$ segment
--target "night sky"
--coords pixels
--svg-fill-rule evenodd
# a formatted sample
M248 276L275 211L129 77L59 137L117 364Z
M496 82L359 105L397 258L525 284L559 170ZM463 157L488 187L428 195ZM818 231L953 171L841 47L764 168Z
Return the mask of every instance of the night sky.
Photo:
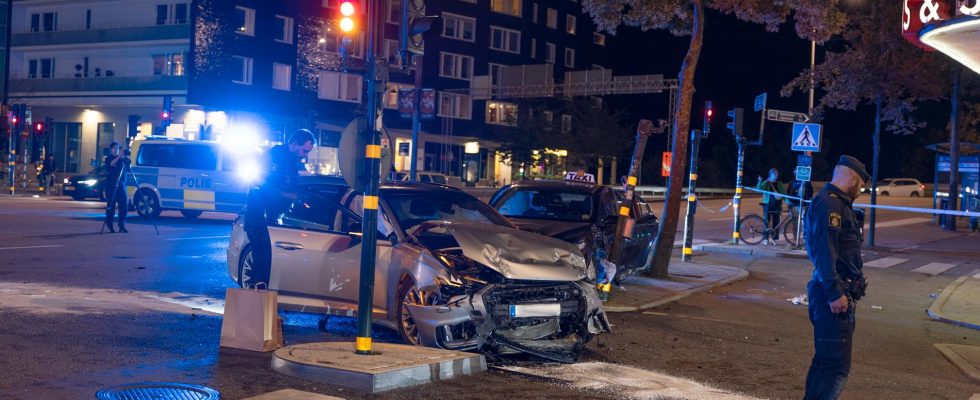
M758 137L759 114L752 111L754 97L763 92L768 92L768 108L800 112L807 112L807 93L799 93L789 97L779 96L780 88L809 66L810 43L797 37L792 26L787 22L778 33L767 33L762 26L739 21L732 17L709 10L706 14L704 44L697 70L691 128L700 128L704 101L712 99L715 112L710 137L701 145L701 184L734 186L737 146L726 127L726 111L734 107L745 107L745 136L752 141ZM621 29L609 45L616 58L609 63L617 75L638 74L658 71L669 77L675 77L688 46L689 37L675 37L664 31L643 32L630 28ZM934 157L921 147L925 144L948 139L946 128L949 114L948 102L925 104L919 113L930 116L929 126L910 136L899 136L883 132L881 170L879 178L898 177L914 177L931 182ZM827 180L838 157L845 153L862 159L870 167L872 159L873 107L865 106L855 111L830 110L823 119L825 137L821 154L815 154L814 180ZM749 146L746 156L746 183L755 184L755 175L763 175L772 165L780 168L782 181L792 179L792 170L796 163L796 154L789 149L791 124L767 121L763 147ZM639 118L666 118L668 97L664 95L614 96L607 99L609 105L627 110L627 123L633 127ZM643 184L663 184L659 160L668 143L667 137L652 137L644 164ZM817 45L817 63L823 58L824 47ZM842 42L832 40L827 46L841 46ZM926 135L930 129L934 130L931 141Z

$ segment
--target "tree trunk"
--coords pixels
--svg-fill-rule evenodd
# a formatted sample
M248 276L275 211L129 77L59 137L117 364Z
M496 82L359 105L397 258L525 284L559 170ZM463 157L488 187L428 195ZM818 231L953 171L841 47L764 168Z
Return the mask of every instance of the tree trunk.
M879 165L880 145L881 121L882 95L879 94L875 100L875 127L873 135L873 159L872 168L870 201L872 206L877 205L877 192ZM874 247L875 243L875 231L876 211L875 207L870 209L869 226L868 247Z
M960 145L959 138L959 120L960 86L961 67L956 66L953 76L953 84L951 98L951 114L950 155L950 175L947 210L957 210L959 190L959 149ZM948 230L955 231L957 219L955 216L947 216L945 219L947 223L945 227Z
M677 99L676 115L672 131L672 155L670 179L667 188L665 203L658 234L654 246L654 256L648 272L651 276L666 276L677 230L680 208L681 187L685 180L683 176L686 171L689 127L694 89L693 81L702 46L704 23L703 0L692 0L693 5L692 26L692 35L688 51L685 57L679 73L680 95Z

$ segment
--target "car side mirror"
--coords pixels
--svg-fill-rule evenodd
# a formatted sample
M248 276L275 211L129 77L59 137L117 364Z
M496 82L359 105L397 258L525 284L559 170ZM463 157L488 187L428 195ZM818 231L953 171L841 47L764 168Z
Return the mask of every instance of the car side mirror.
M398 241L397 235L395 232L391 232L386 238L391 244L393 246L397 245Z

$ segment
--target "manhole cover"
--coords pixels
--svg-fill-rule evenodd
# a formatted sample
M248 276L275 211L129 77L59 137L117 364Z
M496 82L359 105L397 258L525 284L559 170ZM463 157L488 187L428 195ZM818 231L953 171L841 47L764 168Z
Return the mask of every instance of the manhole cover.
M177 383L136 383L116 386L101 390L96 395L97 399L102 400L216 400L220 399L220 393L214 390L206 387L194 385Z

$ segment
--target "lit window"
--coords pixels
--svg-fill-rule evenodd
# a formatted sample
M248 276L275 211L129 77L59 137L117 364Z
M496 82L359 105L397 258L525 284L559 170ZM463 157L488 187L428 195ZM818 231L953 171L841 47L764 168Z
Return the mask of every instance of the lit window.
M234 75L232 81L235 83L250 85L252 84L253 59L251 58L239 56L232 56L232 64L233 68L232 71Z
M440 76L450 78L466 80L470 80L473 73L473 57L444 52L440 52L440 56L441 60L440 65Z
M606 37L603 33L594 32L593 35L593 44L601 46L605 46L606 42Z
M475 19L448 13L442 13L442 23L443 27L442 36L444 37L467 41L471 42L475 41Z
M557 25L558 15L557 10L548 7L547 12L547 17L546 24L548 28L557 29Z
M254 36L255 11L256 10L239 6L236 6L234 25L236 28L236 33L252 36Z
M459 94L443 92L439 92L439 116L444 117L464 119L471 119L471 114L472 102L470 96Z
M575 50L570 48L566 48L565 50L565 54L564 65L569 68L574 68L575 62Z
M490 124L501 125L516 126L517 122L517 117L518 107L516 104L496 101L487 101L486 122Z
M490 49L519 54L520 52L520 32L494 26L491 26L491 36Z
M501 13L519 17L521 16L522 0L491 0L491 10L498 13Z
M276 34L275 41L289 44L293 43L293 36L294 22L293 18L276 15Z
M153 76L181 76L185 74L184 53L175 53L173 54L163 54L153 55Z
M292 65L275 63L273 65L273 88L279 90L287 91L291 90L291 79Z
M554 44L552 43L546 43L546 48L545 61L549 63L553 63L555 62L556 52L556 48Z
M362 78L360 75L329 71L321 71L318 82L318 98L328 100L332 100L356 103L361 103Z
M566 18L566 33L574 35L576 32L576 17L572 15L567 15Z

